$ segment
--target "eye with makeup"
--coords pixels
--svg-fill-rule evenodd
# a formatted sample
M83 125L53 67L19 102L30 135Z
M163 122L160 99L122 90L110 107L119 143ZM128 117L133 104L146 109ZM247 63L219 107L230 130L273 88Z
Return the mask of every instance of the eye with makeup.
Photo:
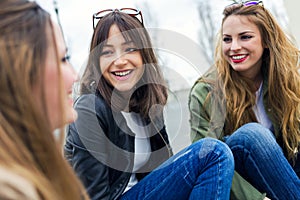
M129 53L132 52L137 51L139 49L135 48L128 48L124 51Z
M101 56L106 56L106 57L113 54L114 52L112 48L108 47L104 47L101 52L100 55Z
M121 51L123 52L121 53L127 54L125 53L130 53L135 52L139 50L134 44L127 44L123 46ZM109 57L115 54L115 49L114 49L110 47L104 47L101 52L100 55L101 56Z
M132 41L129 42L124 45L124 51L125 53L129 53L134 52L139 50L136 46Z
M241 40L248 40L254 37L250 35L242 35L241 38Z
M227 36L226 36L224 37L223 38L223 42L227 43L231 42L232 38Z
M70 61L70 55L69 54L65 54L61 59L61 62L65 63Z

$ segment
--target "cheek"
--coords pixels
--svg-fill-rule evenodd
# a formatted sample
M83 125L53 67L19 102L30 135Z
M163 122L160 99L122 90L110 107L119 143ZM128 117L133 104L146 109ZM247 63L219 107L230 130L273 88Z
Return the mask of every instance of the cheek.
M226 46L226 44L222 46L222 55L227 62L230 62L229 52L230 50L230 45L227 44Z
M105 58L99 58L99 64L101 73L105 73L107 71L110 64L111 63L113 62L109 59Z
M137 65L144 69L144 64L141 56L139 59L139 61Z
M64 66L64 68L63 66L61 70L63 81L64 87L66 91L67 93L68 91L72 86L75 81L78 80L78 75L76 71L74 70L72 66Z
M228 44L222 44L222 52L225 56L230 49L230 45Z
M61 116L63 112L60 108L61 108L60 96L59 94L60 92L60 87L59 82L60 82L58 74L58 68L56 64L57 63L53 63L49 62L48 63L45 69L44 90L46 103L47 111L50 122L53 129L57 128L61 122ZM69 83L71 82L70 77L69 79L71 73L65 69L61 73L64 83L65 86L68 81ZM61 88L61 89L65 90L65 88Z
M137 76L136 77L137 81L141 79L143 76L145 72L145 67L143 64L139 66L137 72L138 70ZM149 66L146 67L152 68L153 68L153 67L149 65ZM151 68L150 70L152 70Z
M99 65L100 69L100 76L104 77L105 80L111 84L110 77L110 75L108 71L108 65L109 67L108 61L107 63L105 59L100 59L99 63L100 67Z
M262 44L260 43L256 44L258 45L253 45L253 48L256 49L258 50L256 51L258 51L262 54L264 50L264 48Z
M145 67L142 65L144 65L142 56L140 51L137 52L133 54L129 54L127 58L132 62L134 66L139 67Z
M45 75L44 84L46 97L50 99L56 99L53 97L56 97L58 93L58 89L57 91L58 86L58 82L57 67L53 64L49 63L46 68ZM50 101L49 103L50 105L52 101Z
M59 104L59 99L58 80L55 78L52 79L48 78L47 77L45 84L45 95L47 110L49 116L48 116L52 127L56 127L59 119L58 119L61 113L60 109L59 111L58 109L60 105Z

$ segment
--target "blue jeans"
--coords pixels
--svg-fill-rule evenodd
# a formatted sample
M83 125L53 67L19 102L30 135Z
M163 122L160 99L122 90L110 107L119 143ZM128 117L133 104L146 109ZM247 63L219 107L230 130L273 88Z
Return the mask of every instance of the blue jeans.
M191 145L169 159L156 169L149 174L128 191L120 198L123 200L153 199L176 200L193 199L214 200L229 199L230 191L234 169L234 161L232 153L226 144L215 139L209 138L204 138Z
M273 200L277 199L284 200L300 200L300 180L296 173L296 170L299 174L300 162L300 158L296 159L296 164L293 168L286 158L281 148L278 144L272 132L268 129L257 123L250 123L241 127L225 140L231 149L235 160L235 168L237 172L256 188L261 192L267 193L267 196Z

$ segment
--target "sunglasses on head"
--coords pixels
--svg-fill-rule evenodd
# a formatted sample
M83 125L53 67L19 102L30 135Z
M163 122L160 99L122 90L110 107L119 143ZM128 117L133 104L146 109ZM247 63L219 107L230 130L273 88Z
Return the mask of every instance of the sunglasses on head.
M244 6L250 6L255 5L264 6L263 3L264 2L260 0L258 1L253 1L249 0L251 1L246 1L236 2L231 4L225 7L228 7L233 5L240 4Z
M263 1L246 1L241 3L245 6L258 5L263 6Z
M100 20L105 16L110 13L113 12L121 12L129 15L133 17L134 17L140 21L143 26L143 19L142 12L140 10L133 8L121 8L119 9L108 9L102 10L94 14L93 15L93 26L94 30L97 24L96 22L95 24L95 19L98 22Z

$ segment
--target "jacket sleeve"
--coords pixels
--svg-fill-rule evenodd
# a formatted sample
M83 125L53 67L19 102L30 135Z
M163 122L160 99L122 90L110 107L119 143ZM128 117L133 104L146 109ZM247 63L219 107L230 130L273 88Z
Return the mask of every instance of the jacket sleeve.
M106 147L104 134L100 134L105 126L103 124L99 123L97 115L95 111L95 96L91 95L81 97L76 103L75 108L78 114L78 119L67 127L67 135L64 150L65 156L66 158L72 166L79 178L80 178L92 200L101 199L110 199L110 192L108 171L108 167L103 164L107 160L105 152Z
M190 118L189 120L191 129L190 132L190 138L192 142L194 142L209 135L209 114L205 111L210 109L209 108L204 108L211 105L206 104L206 98L209 92L207 87L206 87L201 83L196 83L191 90L189 97L189 108ZM217 138L215 135L211 135L212 137Z
M233 175L232 185L230 193L230 200L262 200L266 197L266 193L261 193L248 182L235 171L234 172L234 177Z
M220 114L213 107L210 100L208 101L207 97L210 90L209 86L205 83L201 82L197 82L192 88L189 97L190 124L191 128L190 136L193 143L194 142L205 137L211 137L215 138L220 139L220 130L215 131L217 130L211 126L213 126L212 122L212 115L215 115L214 120L224 124L224 119L220 118ZM261 193L249 183L235 171L234 173L230 197L231 200L259 200L264 199L265 195Z

